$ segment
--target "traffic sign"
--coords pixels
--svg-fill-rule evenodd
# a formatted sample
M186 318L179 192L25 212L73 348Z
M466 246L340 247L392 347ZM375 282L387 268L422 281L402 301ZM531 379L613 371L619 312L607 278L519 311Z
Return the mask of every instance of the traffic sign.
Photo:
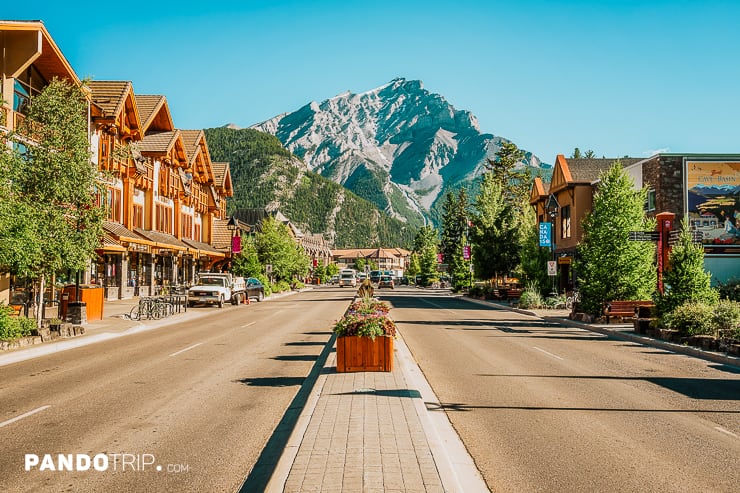
M555 261L548 261L547 264L548 276L556 276L557 274L557 262Z

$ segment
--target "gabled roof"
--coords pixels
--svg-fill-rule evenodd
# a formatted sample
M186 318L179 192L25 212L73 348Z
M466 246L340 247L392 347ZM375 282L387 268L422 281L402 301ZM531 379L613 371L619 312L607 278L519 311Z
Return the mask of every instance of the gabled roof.
M212 245L216 250L229 251L231 247L231 232L227 229L228 219L222 219L214 218L212 233Z
M550 187L552 192L556 192L565 188L576 185L590 185L598 181L600 174L610 168L616 161L620 161L624 167L631 165L642 160L635 158L602 158L598 159L566 158L561 154L557 156Z
M180 132L182 136L186 154L188 159L188 163L192 164L201 152L202 148L201 146L205 145L205 133L201 130L185 130L181 129Z
M166 154L173 148L180 137L180 130L174 130L172 131L148 133L140 142L140 147L142 154L146 153L159 155Z
M549 194L550 187L551 183L544 183L540 177L535 177L533 181L532 189L530 193L530 204L534 204Z
M174 123L167 104L165 96L159 95L137 95L136 99L141 119L143 132L158 131L169 131L174 130Z
M69 80L78 86L82 83L50 35L42 21L36 20L17 21L11 20L1 20L0 25L0 30L3 34L3 40L4 50L16 53L26 53L24 57L5 57L3 69L8 77L16 77L32 63L46 80L50 81L55 77Z
M230 197L233 196L233 187L230 174L230 164L227 162L212 162L211 165L213 172L215 185L223 191L225 195Z

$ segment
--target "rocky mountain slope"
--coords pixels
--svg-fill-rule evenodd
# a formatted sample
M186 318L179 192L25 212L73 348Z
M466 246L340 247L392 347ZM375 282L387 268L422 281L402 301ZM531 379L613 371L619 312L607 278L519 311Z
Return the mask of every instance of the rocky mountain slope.
M373 90L358 94L347 92L319 103L312 102L293 112L280 115L251 127L274 135L294 154L303 160L309 169L342 185L375 204L382 210L413 227L427 221L437 222L439 208L446 190L471 185L483 171L486 158L493 159L504 138L481 132L475 116L468 111L454 109L442 96L425 90L421 82L399 78ZM528 151L522 165L541 167L541 161Z

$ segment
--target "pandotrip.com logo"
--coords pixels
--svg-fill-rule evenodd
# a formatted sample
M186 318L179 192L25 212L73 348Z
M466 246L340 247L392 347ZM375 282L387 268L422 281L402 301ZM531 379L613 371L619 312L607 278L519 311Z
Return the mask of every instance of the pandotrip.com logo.
M83 454L25 454L24 461L24 471L57 472L150 472L184 473L189 472L189 465L185 464L160 463L153 454L113 453L100 453L95 455Z

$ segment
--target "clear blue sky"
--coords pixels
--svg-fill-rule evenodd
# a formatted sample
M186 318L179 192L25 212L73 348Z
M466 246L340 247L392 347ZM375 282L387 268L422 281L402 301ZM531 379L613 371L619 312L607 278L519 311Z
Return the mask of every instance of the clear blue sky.
M3 19L42 20L79 76L103 80L131 80L137 94L162 94L167 97L177 128L204 128L233 122L244 127L346 91L364 92L398 77L422 80L426 89L442 95L457 108L469 110L478 117L481 130L508 138L551 164L558 153L570 155L574 147L594 150L598 156L648 156L652 151L729 153L740 152L740 7L738 0L668 1L447 1L268 1L231 0L74 3L44 0L7 4Z

